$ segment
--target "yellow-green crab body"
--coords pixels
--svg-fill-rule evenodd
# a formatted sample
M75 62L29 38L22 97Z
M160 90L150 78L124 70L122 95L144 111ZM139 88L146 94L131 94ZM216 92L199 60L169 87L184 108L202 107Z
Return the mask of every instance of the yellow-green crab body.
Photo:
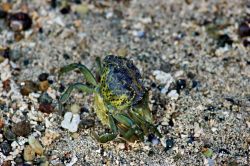
M79 83L72 84L62 95L59 102L64 102L68 99L71 92L74 88L90 93L95 93L94 104L95 111L102 124L107 125L111 128L112 132L99 136L93 132L92 135L100 142L104 143L112 140L119 136L121 138L132 142L138 139L143 140L145 135L150 133L154 133L160 137L161 135L153 124L152 116L148 106L148 95L142 83L142 79L138 69L134 65L131 61L125 58L110 55L105 57L105 58L102 66L99 59L97 60L101 79L100 83L97 83L93 75L84 65L78 64L73 64L66 66L61 69L59 74L62 74L78 68L84 75L87 81L90 85Z

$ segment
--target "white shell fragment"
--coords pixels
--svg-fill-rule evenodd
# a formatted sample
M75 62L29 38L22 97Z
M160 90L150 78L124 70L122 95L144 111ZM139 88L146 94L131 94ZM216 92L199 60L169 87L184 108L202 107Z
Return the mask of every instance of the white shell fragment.
M66 112L64 116L64 120L61 122L61 126L66 129L67 129L71 132L76 132L78 130L78 126L80 122L80 115L78 114L74 114L71 112Z

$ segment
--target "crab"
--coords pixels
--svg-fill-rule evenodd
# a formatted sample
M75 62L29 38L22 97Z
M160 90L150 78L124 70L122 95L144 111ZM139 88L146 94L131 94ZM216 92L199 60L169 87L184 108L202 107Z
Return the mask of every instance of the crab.
M132 61L126 58L112 55L107 55L104 59L102 64L100 58L96 58L97 66L98 66L97 71L100 77L99 82L87 67L81 64L74 63L63 67L59 70L59 77L63 74L71 71L77 69L83 74L86 80L86 84L77 82L70 85L62 94L59 100L60 105L67 101L74 88L89 94L94 94L94 109L97 116L103 125L107 125L111 130L112 132L99 135L92 130L91 134L98 142L105 143L119 138L129 142L134 142L137 140L143 141L145 136L149 134L154 134L161 138L162 136L154 124L152 115L148 105L148 92L143 85L142 77L137 67L133 63Z

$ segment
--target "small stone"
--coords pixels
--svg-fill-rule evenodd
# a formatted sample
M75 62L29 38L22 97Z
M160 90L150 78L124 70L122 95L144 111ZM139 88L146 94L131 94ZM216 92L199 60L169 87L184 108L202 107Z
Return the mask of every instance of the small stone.
M64 120L61 122L61 126L66 129L67 129L71 132L76 132L78 130L78 126L80 122L80 115L78 114L74 114L71 112L66 112L64 116Z
M1 166L11 166L12 165L10 160L6 160L8 161L4 161Z
M42 146L37 139L33 136L29 136L28 140L29 144L35 152L36 153L40 155L43 154L43 147Z
M46 80L39 83L39 90L43 92L45 92L49 87L49 85L48 80Z
M0 118L0 129L2 129L4 127L5 123L4 119L1 115Z
M3 89L7 92L9 92L11 88L10 85L10 79L6 79L8 80L3 81Z
M35 152L31 146L30 145L26 145L24 149L23 156L25 161L30 161L34 160L35 156Z
M14 31L21 31L25 30L23 31L30 29L32 25L32 21L31 17L28 14L20 12L18 13L14 13L9 15L7 19L8 24L10 28Z
M39 103L39 107L38 110L44 113L50 114L51 113L55 111L53 106L51 104L45 103L41 103L40 105Z
M43 92L45 93L42 93L38 99L39 103L47 104L51 104L53 101L53 100L49 95L47 92Z
M213 155L213 151L209 148L203 148L202 151L203 155L208 158L211 158Z
M68 5L64 6L60 11L61 13L65 15L66 14L68 14L71 10L70 6Z
M41 139L44 146L49 146L54 140L60 136L60 134L55 131L50 130L46 129L44 137L41 138L43 139Z
M41 73L38 77L39 81L46 81L49 76L49 74L47 73Z
M218 38L217 45L219 47L225 47L227 45L231 46L233 42L233 40L226 34L222 34L224 35L220 35Z
M13 132L13 131L8 128L10 127L4 127L3 132L4 137L9 141L14 141L16 138L16 136Z
M87 129L93 127L95 123L96 122L92 119L85 119L81 120L81 121L79 125L79 128Z
M173 148L174 144L174 140L175 139L171 138L166 140L166 144L165 151L167 151Z
M19 122L13 125L12 129L13 133L17 135L17 136L21 136L25 137L27 136L31 133L31 129L30 124L28 121L23 121Z
M5 11L0 9L0 19L5 19L6 18L8 13Z
M168 94L167 96L171 98L171 100L177 100L179 96L179 95L176 90L171 90Z
M118 149L125 149L125 144L123 143L119 143L118 145Z
M248 23L244 22L240 24L238 29L238 33L240 37L245 37L250 36L250 27Z
M70 111L74 114L78 114L80 111L80 106L77 104L72 104L70 108Z
M10 57L10 48L8 47L4 48L0 47L0 57L7 58L9 59Z
M28 80L24 82L25 84L21 89L21 91L20 91L22 95L26 96L30 95L28 94L32 92L38 91L38 87L37 84L32 81Z
M11 147L9 143L6 141L5 141L1 143L0 146L1 152L6 156L8 156L11 151Z
M182 79L178 79L180 80L177 80L176 85L176 89L179 94L180 92L180 90L184 89L186 86L186 80Z

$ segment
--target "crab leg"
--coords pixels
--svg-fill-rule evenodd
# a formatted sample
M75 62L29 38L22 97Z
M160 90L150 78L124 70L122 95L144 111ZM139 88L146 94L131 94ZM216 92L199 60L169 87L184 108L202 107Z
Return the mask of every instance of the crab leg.
M111 124L109 124L112 131L112 133L108 133L100 135L101 136L97 135L93 130L91 133L91 134L97 141L101 143L105 143L113 140L117 137L118 133L117 130L118 130L116 125L115 124L114 120L112 116L112 115L109 114L109 123Z
M101 63L100 57L97 57L96 59L97 67L97 71L99 75L101 75L103 71L103 67Z
M139 136L140 139L143 140L143 135L141 134L143 134L141 130L139 128L134 122L131 118L123 114L117 114L115 115L114 116L114 117L119 123L118 127L121 134L126 140L131 140L129 139L133 137L134 136Z
M71 84L67 89L61 96L59 100L60 103L62 103L66 102L70 95L73 90L73 89L77 89L82 91L85 92L90 93L94 93L96 91L95 88L89 86L81 83L73 83L75 84Z
M81 73L85 76L87 82L95 86L97 85L96 79L95 78L91 72L86 66L81 64L74 63L69 65L68 65L61 68L59 72L59 77L63 74L71 71L75 69L79 69Z
M129 114L134 118L132 119L135 119L138 124L139 122L139 124L142 128L146 135L149 131L150 131L154 133L159 137L161 138L162 136L156 127L152 124L147 121L143 120L140 116L139 114L132 110L131 110Z

